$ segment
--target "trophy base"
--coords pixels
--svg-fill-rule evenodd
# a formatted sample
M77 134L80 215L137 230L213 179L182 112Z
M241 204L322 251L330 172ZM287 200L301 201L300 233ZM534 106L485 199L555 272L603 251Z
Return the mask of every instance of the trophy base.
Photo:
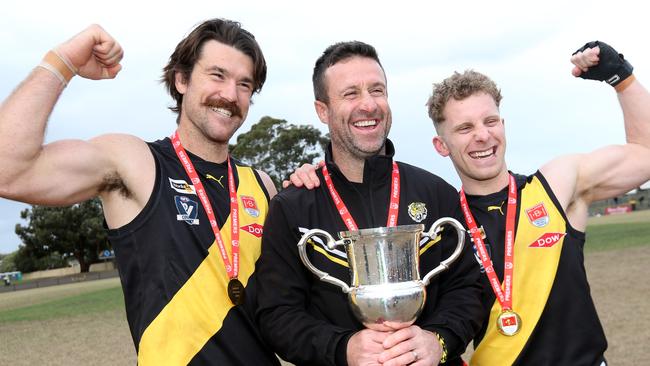
M367 328L382 331L388 331L403 328L412 324L421 312L426 298L424 285L420 280L376 285L362 285L352 289L349 295L350 304L355 315Z

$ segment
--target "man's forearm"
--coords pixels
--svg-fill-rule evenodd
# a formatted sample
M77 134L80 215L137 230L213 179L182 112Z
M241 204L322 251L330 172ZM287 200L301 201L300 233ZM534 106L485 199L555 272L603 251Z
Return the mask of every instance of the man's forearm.
M628 143L635 143L650 148L650 94L638 80L634 80L631 84L617 94L622 111L624 116L624 120L626 139Z
M37 156L41 149L44 139L46 123L64 87L63 83L50 71L37 66L32 72L0 106L0 164L2 171L0 175L0 184L13 181Z

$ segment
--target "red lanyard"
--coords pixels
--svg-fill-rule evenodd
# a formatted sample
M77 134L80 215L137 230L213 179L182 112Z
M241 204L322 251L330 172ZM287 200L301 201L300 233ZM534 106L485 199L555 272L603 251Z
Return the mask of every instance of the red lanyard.
M460 192L460 202L463 213L475 246L480 257L481 262L494 292L503 310L512 310L512 295L514 264L514 231L517 201L517 189L514 177L510 173L509 177L508 196L506 220L504 267L503 285L504 289L502 290L498 277L494 270L493 263L488 254L479 229L473 216L472 216L463 188Z
M228 166L228 180L230 200L231 233L232 257L232 265L231 265L211 204L203 185L194 167L181 143L177 131L171 136L173 147L178 157L196 190L198 196L208 217L222 258L228 275L230 279L237 278L239 270L239 228L238 203L233 173L229 157L227 158Z
M324 179L330 194L336 206L336 207L348 230L353 231L359 230L357 225L334 186L326 165L323 168ZM397 164L393 161L392 165L391 190L388 217L386 227L393 227L397 225L397 220L399 207L400 185L399 169Z

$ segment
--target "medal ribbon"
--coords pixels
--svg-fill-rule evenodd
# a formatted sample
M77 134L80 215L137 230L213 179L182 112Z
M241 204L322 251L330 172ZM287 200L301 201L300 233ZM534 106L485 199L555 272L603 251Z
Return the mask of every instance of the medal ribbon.
M504 267L504 273L503 290L500 282L494 268L493 263L488 254L479 229L473 216L472 216L463 188L460 192L460 202L463 213L475 246L486 274L493 290L501 306L503 311L512 310L512 295L514 264L514 231L517 201L517 189L514 177L510 173L509 177L508 196L506 220Z
M325 182L336 207L348 230L353 231L359 230L357 225L334 186L333 182L329 173L326 164L323 168L323 173ZM388 217L386 227L393 227L397 225L397 219L399 207L400 183L399 169L397 164L393 160L392 164L391 185L391 190Z
M202 183L193 165L181 143L176 130L171 138L174 149L187 174L195 188L196 192L207 215L229 278L232 280L237 278L239 270L239 226L238 203L233 172L229 157L227 158L228 174L228 181L230 201L231 235L232 265L229 259L212 206Z

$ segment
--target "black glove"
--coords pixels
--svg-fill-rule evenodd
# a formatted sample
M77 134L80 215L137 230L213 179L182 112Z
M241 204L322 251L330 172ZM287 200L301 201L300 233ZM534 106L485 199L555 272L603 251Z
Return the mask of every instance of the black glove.
M584 51L588 48L593 48L597 46L600 48L599 61L597 65L588 68L587 72L583 72L578 76L584 79L588 79L601 81L605 81L612 86L616 86L632 74L633 68L631 64L624 58L623 54L619 54L614 48L603 42L597 41L587 43L573 54Z

